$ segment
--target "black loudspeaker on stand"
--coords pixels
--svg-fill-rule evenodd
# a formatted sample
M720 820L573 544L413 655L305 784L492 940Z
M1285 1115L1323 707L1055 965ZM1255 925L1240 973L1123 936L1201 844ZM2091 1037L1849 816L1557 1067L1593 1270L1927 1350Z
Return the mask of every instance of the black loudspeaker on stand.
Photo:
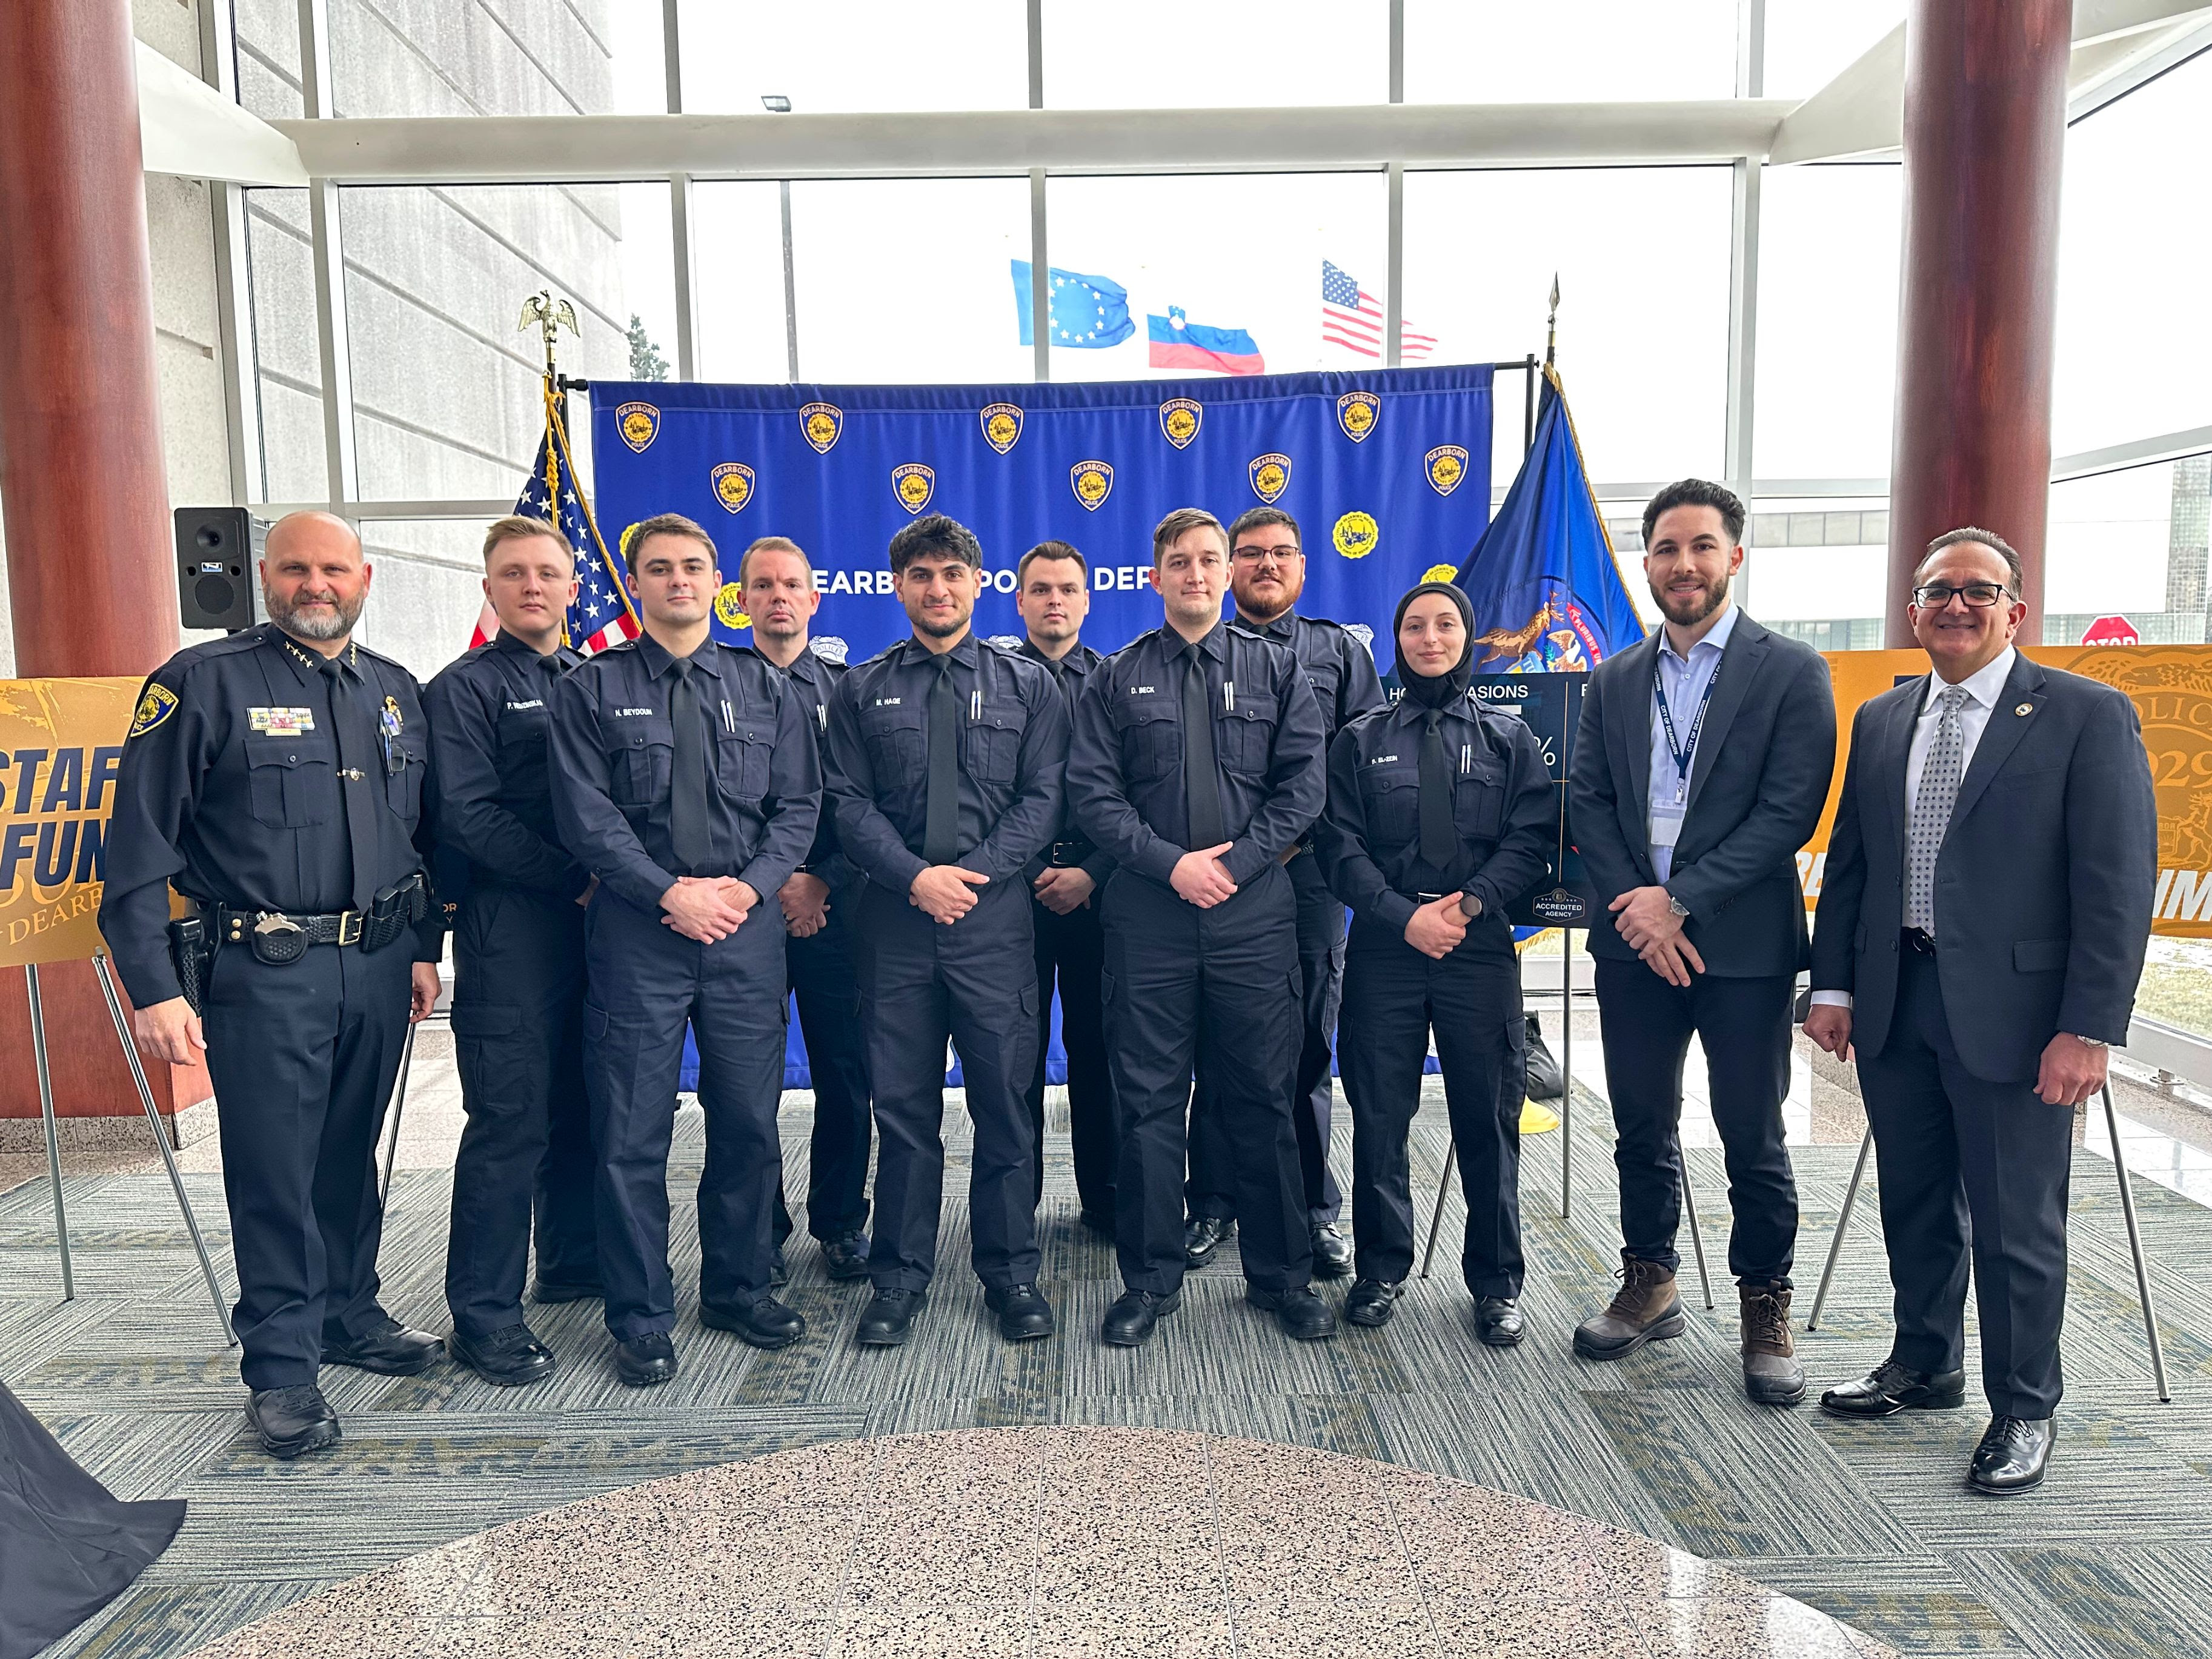
M253 626L256 568L264 550L269 525L240 507L177 507L173 514L181 622L186 629L218 629L233 633Z

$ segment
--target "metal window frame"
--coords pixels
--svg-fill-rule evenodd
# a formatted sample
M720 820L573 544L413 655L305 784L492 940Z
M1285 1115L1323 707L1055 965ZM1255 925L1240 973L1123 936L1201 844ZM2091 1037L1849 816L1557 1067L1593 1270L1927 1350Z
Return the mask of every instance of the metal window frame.
M228 480L234 503L268 494L252 329L252 299L243 186L230 181L210 181L210 196L215 259L218 362L222 380ZM235 32L231 0L204 0L198 9L202 78L226 100L239 100Z
M338 182L330 178L311 177L307 186L326 467L327 510L349 518L361 497ZM332 116L327 0L298 0L303 105L307 119L327 119Z

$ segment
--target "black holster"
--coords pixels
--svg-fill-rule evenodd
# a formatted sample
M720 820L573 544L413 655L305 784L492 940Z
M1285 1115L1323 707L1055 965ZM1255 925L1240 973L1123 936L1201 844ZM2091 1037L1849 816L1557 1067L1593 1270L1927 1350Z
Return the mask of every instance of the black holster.
M174 919L167 925L171 959L182 994L195 1016L200 1015L215 946L202 917L194 916Z

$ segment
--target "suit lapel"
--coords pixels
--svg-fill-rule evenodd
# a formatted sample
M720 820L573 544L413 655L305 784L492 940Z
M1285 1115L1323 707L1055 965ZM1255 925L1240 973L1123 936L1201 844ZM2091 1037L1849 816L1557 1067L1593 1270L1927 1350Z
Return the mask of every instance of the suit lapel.
M1685 814L1693 812L1734 721L1747 699L1749 685L1769 652L1771 635L1746 615L1739 614L1730 639L1717 667L1711 708L1698 738Z
M1951 820L1959 823L1978 799L2029 729L2044 701L2044 672L2023 654L2017 656L1960 784Z
M1632 846L1648 843L1650 815L1650 776L1654 666L1660 634L1656 630L1625 654L1623 676L1631 691L1616 702L1613 716L1638 832L1631 839Z
M1928 677L1923 675L1900 690L1886 713L1879 735L1879 753L1869 757L1874 777L1879 781L1886 823L1893 845L1901 850L1906 844L1907 825L1906 786L1911 743L1918 714L1927 696Z

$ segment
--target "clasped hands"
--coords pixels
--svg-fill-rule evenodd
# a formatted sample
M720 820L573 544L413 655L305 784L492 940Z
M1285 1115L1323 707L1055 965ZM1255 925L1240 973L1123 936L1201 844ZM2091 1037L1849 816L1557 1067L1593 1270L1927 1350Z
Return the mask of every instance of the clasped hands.
M663 922L684 937L703 944L715 943L734 933L761 901L758 892L744 880L726 876L710 878L680 877L659 898Z
M1700 955L1684 933L1684 919L1671 909L1673 896L1663 885L1634 889L1618 896L1608 908L1615 915L1616 930L1651 969L1671 984L1686 988L1692 983L1692 974L1705 971Z

